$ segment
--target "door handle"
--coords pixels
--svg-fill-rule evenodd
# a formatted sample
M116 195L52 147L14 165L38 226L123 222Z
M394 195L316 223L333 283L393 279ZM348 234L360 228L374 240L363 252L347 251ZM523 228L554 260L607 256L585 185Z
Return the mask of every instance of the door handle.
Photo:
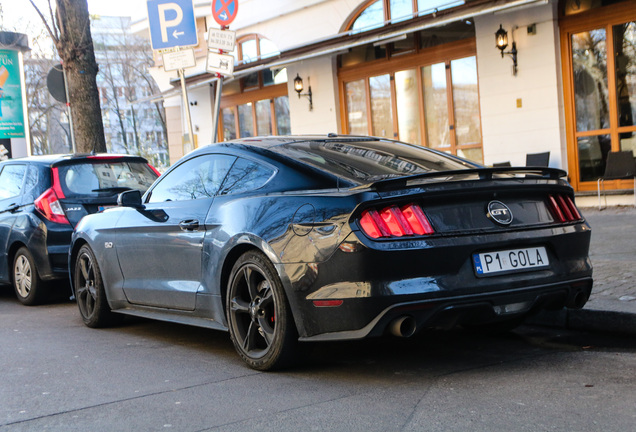
M7 207L7 211L12 212L10 213L14 213L16 212L20 209L20 205L16 203L13 203Z
M181 230L186 231L195 231L199 229L199 222L198 220L194 220L190 219L192 220L184 220L179 223Z

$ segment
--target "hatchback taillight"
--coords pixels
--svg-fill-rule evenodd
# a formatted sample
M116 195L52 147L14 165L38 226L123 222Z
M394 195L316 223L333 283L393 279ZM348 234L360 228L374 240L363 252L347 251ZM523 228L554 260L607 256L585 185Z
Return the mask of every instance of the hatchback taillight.
M396 205L388 206L381 209L370 209L363 211L360 221L360 225L365 234L372 238L384 238L434 234L434 230L421 208L415 204L409 204L401 207Z
M59 200L59 199L64 198L64 194L60 186L58 170L57 168L52 168L52 180L53 186L47 190L34 201L35 208L42 213L46 219L56 223L70 224L66 216Z
M569 222L581 220L582 218L572 199L567 195L548 195L548 202L550 210L557 222Z

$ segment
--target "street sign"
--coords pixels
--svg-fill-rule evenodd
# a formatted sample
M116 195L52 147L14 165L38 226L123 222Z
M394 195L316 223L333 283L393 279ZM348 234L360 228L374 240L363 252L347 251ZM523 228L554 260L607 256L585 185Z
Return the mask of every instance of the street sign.
M230 24L236 17L238 9L238 0L213 0L212 7L212 11L213 17L218 24L222 26L229 26Z
M208 32L208 49L219 49L228 52L234 51L236 40L236 32L228 30L222 30L210 28Z
M166 72L193 67L196 66L196 61L194 52L193 48L183 50L163 53L163 65Z
M230 55L219 54L212 52L208 51L207 60L206 71L212 73L219 73L226 76L232 76L234 67L234 57Z
M198 45L198 38L192 0L148 0L147 2L149 29L150 29L152 50L156 50L181 46L181 47Z

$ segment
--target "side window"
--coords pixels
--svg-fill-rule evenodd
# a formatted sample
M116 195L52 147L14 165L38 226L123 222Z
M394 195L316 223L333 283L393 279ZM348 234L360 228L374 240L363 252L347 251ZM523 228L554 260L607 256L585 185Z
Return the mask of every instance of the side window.
M148 202L180 201L202 199L213 197L217 192L236 158L232 156L215 154L201 156L188 160L164 176L152 190Z
M5 199L21 195L24 176L26 171L27 166L22 164L20 165L5 165L0 174L0 199Z
M239 193L258 189L264 185L273 177L276 170L245 159L239 158L235 163L227 177L220 194L228 194Z

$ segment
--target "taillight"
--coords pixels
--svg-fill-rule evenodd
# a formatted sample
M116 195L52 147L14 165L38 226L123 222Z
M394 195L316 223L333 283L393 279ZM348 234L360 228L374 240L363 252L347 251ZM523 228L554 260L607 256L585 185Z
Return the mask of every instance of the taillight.
M58 168L54 167L52 170L52 187L48 189L34 201L35 208L42 213L46 219L56 223L66 224L70 224L58 199L60 199L65 197L60 185Z
M70 224L64 213L64 212L57 196L53 188L49 188L39 197L34 201L35 207L43 214L45 218L53 222L65 224Z
M581 220L582 218L572 199L567 195L548 195L548 202L550 210L557 222L569 222Z
M401 237L419 235L429 235L434 233L432 226L419 206L415 204L409 204L401 207L394 205L383 208L379 210L373 209L365 210L362 214L360 221L360 225L365 234L372 238L380 238Z

